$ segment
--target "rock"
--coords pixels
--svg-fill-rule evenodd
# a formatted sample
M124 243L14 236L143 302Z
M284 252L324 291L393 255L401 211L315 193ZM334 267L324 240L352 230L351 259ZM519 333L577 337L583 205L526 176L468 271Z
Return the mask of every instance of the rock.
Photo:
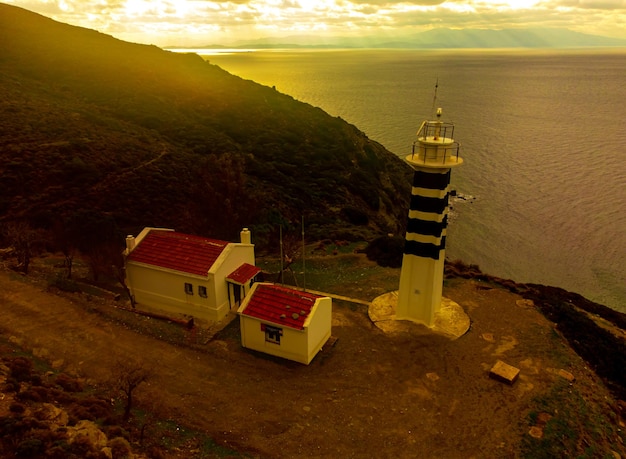
M528 299L521 299L516 301L516 304L521 307L528 308L534 308L534 306L535 306L533 301Z
M494 343L495 342L494 335L491 333L483 333L481 336L482 339L490 343Z
M545 412L542 412L538 414L537 419L537 425L542 427L546 425L551 418L554 417L550 414Z
M520 370L499 360L498 360L494 366L490 369L489 376L492 378L505 383L512 385L519 376Z
M107 446L108 440L106 436L93 421L81 420L73 427L68 427L67 429L68 439L70 444L80 437L86 437L91 445L93 445L95 449L101 450Z
M543 436L543 430L542 428L537 426L534 426L530 428L529 432L528 432L530 436L537 439L541 439Z
M46 359L44 358L48 357L49 353L48 349L42 347L40 348L33 348L32 353L35 357L42 358Z
M68 413L64 410L52 404L48 403L43 403L40 409L37 413L37 418L42 421L48 422L54 426L59 427L66 426L69 420Z
M573 383L575 380L575 378L573 374L565 370L561 369L559 369L557 373L559 376L567 380L568 382Z

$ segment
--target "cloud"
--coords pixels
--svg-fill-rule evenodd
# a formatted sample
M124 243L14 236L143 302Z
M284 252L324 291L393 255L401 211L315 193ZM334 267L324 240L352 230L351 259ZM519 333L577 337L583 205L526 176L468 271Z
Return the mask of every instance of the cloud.
M626 10L626 0L560 0L562 1L555 2L555 4L566 7L571 8L589 9L612 10Z
M384 8L392 8L397 5L420 6L429 6L441 4L444 0L432 0L410 1L403 0L393 1L383 0L385 1L359 0L352 0L347 3L354 5L358 5L362 4L369 5L373 7Z
M471 28L540 27L563 27L582 32L626 38L626 0L227 0L184 0L3 0L70 24L92 28L127 40L159 44L163 46L174 44L197 45L273 36L298 34L331 35L367 35L383 33L390 36L402 33L423 31L435 27Z

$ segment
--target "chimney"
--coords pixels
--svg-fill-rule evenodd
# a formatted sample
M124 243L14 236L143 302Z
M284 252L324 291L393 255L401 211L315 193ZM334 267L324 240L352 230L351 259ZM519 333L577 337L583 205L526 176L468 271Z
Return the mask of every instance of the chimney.
M127 253L130 253L135 247L135 239L133 235L128 235L126 238L126 247Z
M243 228L243 229L240 233L240 237L242 245L243 244L251 244L251 233L248 228Z

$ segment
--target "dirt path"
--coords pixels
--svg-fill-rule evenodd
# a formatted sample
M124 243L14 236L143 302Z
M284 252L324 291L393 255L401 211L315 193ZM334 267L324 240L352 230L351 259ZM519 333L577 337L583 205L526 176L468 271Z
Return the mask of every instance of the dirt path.
M580 359L564 346L545 318L515 295L464 280L453 281L444 293L462 306L473 320L469 333L454 342L418 329L411 335L386 335L370 323L365 307L337 302L334 306L333 335L339 339L334 347L323 351L309 366L268 358L242 349L232 328L199 350L180 347L137 333L88 311L89 305L79 295L75 301L49 294L27 283L10 279L11 274L0 271L0 333L59 367L97 382L109 378L120 358L142 359L155 373L148 386L142 386L138 397L157 411L178 422L204 430L221 443L265 457L286 458L347 457L514 457L528 428L525 423L531 399L549 390L560 377L552 370L563 368L577 376L576 384L601 397L605 392ZM488 378L488 370L499 358L521 369L520 379L511 387Z

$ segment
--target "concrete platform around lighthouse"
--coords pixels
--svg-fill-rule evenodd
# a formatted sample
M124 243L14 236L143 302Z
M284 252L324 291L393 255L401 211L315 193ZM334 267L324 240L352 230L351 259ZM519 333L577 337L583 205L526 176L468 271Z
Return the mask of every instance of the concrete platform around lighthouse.
M453 340L458 338L463 335L469 330L470 324L469 316L465 313L461 306L448 298L442 297L442 303L439 311L435 313L435 319L432 327L428 327L424 324L408 320L402 320L396 319L396 310L398 299L398 292L394 291L382 295L374 299L371 303L368 310L368 314L373 323L381 330L388 333L410 333L414 334L435 333L442 335Z

